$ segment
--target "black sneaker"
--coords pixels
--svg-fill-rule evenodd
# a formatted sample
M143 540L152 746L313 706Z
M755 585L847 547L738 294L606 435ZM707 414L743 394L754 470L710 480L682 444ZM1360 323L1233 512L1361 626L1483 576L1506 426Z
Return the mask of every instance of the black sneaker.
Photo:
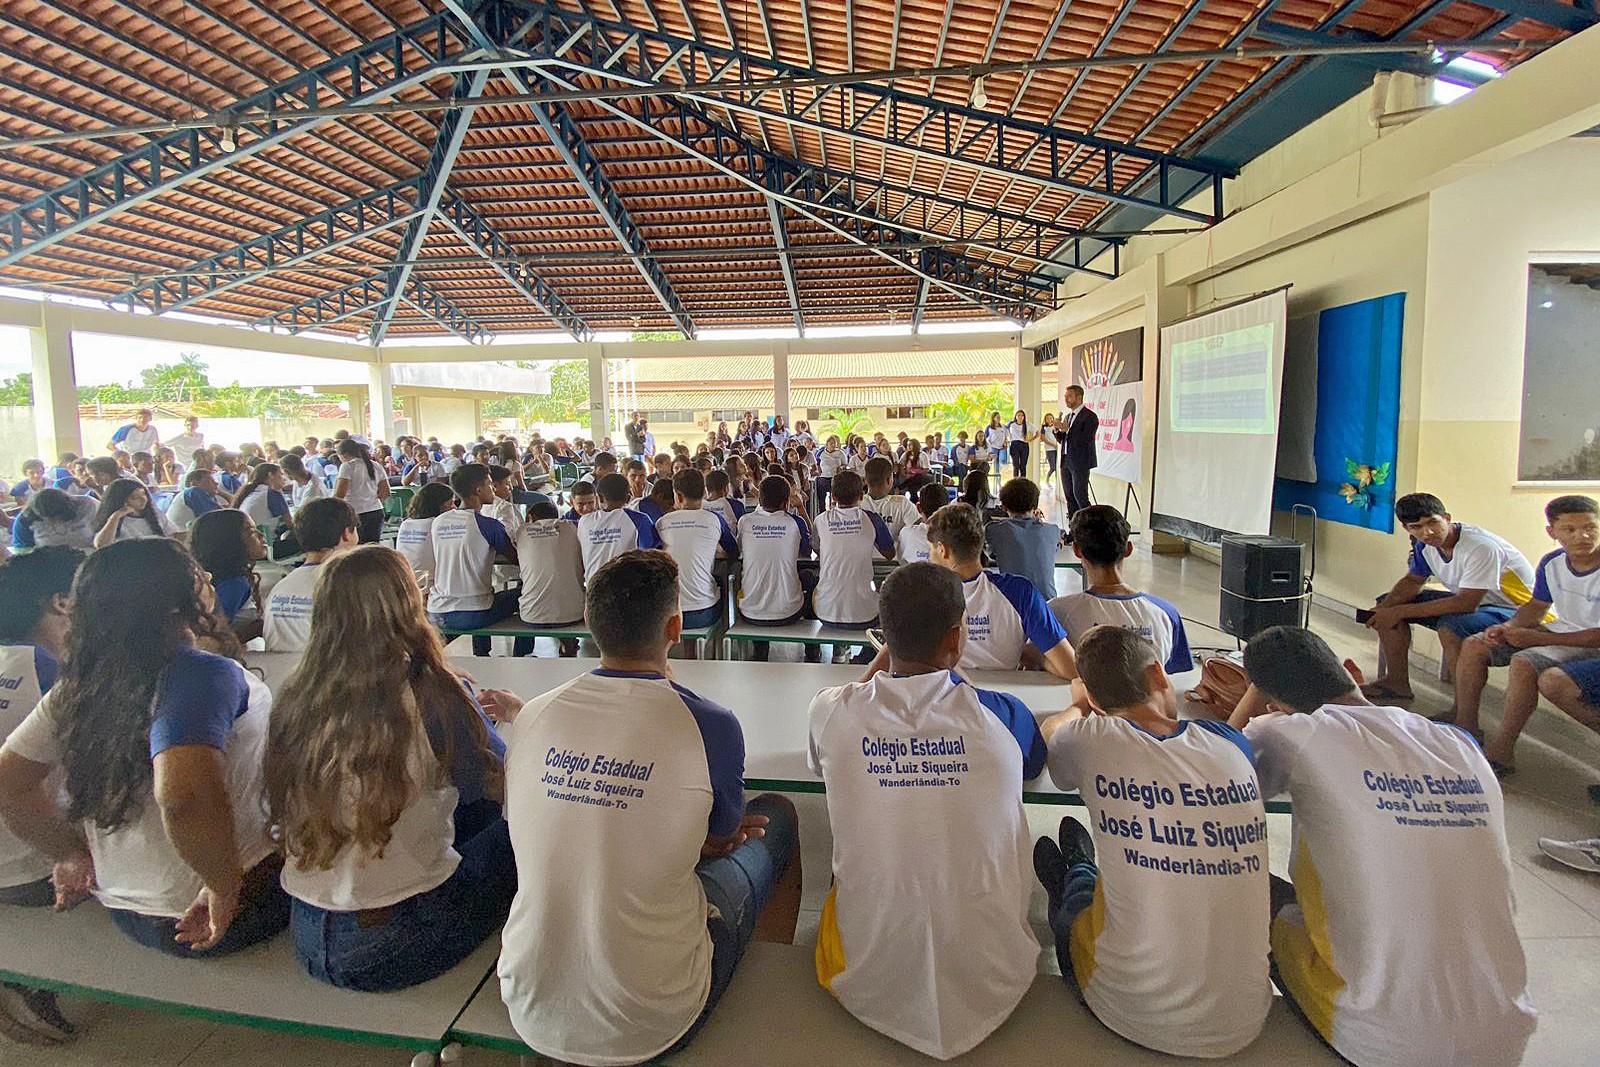
M1046 891L1048 902L1047 916L1054 916L1059 909L1064 892L1068 867L1057 844L1048 838L1039 838L1034 845L1033 864L1036 876Z
M1095 865L1095 849L1091 833L1086 827L1071 816L1067 816L1062 818L1058 834L1058 847L1068 868L1082 864Z

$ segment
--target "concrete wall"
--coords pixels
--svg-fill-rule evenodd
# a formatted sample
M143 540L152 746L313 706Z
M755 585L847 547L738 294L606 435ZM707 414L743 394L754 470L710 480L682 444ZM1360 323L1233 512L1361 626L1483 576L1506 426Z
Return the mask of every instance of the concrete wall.
M475 400L430 396L406 397L406 411L414 417L413 433L425 437L437 437L443 444L465 443L476 438L478 432L476 420L476 404Z

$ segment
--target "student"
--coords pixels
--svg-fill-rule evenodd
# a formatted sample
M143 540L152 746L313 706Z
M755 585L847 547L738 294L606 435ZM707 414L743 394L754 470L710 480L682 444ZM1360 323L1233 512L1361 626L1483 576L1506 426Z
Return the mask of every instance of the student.
M975 689L953 672L964 642L965 602L960 581L948 570L916 562L893 572L882 585L879 612L889 653L888 669L857 683L821 690L809 707L808 765L825 782L830 826L834 828L832 889L824 906L816 949L817 979L845 1008L867 1025L927 1055L948 1060L976 1046L1007 1018L1034 981L1039 945L1028 921L1030 890L1024 876L1030 840L1022 799L1022 783L1043 771L1047 751L1031 712L1014 696Z
M1009 452L1010 430L1002 423L1000 412L991 412L990 424L982 432L982 441L987 453L986 457L997 471L1000 465Z
M949 447L947 457L948 463L947 472L957 485L963 485L971 466L977 458L974 448L968 443L968 432L960 431L954 444Z
M1091 708L1074 707L1043 721L1052 781L1063 790L1081 790L1093 832L1070 816L1062 820L1058 842L1043 837L1034 846L1034 867L1048 897L1048 914L1062 973L1105 1026L1134 1043L1175 1056L1227 1057L1250 1045L1263 1028L1273 997L1268 964L1269 873L1265 809L1248 742L1236 727L1207 720L1178 721L1177 696L1149 640L1126 628L1103 626L1090 631L1079 644L1078 663ZM1361 878L1368 865L1352 861L1348 875Z
M519 617L534 627L573 627L582 624L584 605L584 572L579 532L576 523L557 518L555 505L549 502L533 505L530 521L520 529L515 541L522 580L519 601ZM558 653L565 658L577 655L576 639L562 639Z
M111 457L101 456L84 462L85 489L91 495L102 494L119 480L137 481L120 466L117 460ZM127 455L121 454L125 460Z
M440 514L456 509L455 494L446 482L434 482L422 487L412 498L408 506L407 515L398 528L395 547L407 560L425 591L431 588L435 566L432 542L433 523Z
M421 486L437 481L445 481L450 473L443 464L432 457L425 446L419 442L414 445L407 461L402 470L401 484L405 486Z
M575 527L583 516L599 509L599 501L594 482L587 480L581 480L572 487L571 494L572 505L566 513L559 517Z
M814 599L816 616L828 626L844 629L864 629L876 625L878 603L873 584L873 561L875 557L894 558L894 543L882 517L859 506L864 487L862 479L852 471L842 470L833 478L831 490L835 505L821 513L816 520L816 550L819 562L819 577Z
M726 470L714 469L704 474L706 492L703 506L708 510L720 514L731 530L737 530L742 519L749 511L743 502L730 496L731 484Z
M595 456L592 474L592 480L597 484L599 479L608 474L618 472L618 457L609 451L602 451Z
M987 525L985 536L997 571L1026 578L1047 599L1056 596L1056 556L1061 544L1061 530L1057 525L1043 521L1038 514L1040 495L1038 484L1025 477L1015 477L1002 485L998 498L1006 516Z
M493 504L495 498L489 467L473 462L459 467L450 477L450 485L460 505L457 509L445 511L435 518L430 533L435 575L427 601L429 619L436 626L464 631L480 628L518 614L518 593L515 589L494 590L494 565L501 556L513 564L519 563L515 547L501 523L480 513L479 509ZM474 656L490 655L491 638L474 634L472 644ZM527 656L533 653L533 638L517 637L514 641L514 656Z
M271 696L266 687L233 660L195 647L215 633L214 601L207 577L181 545L169 538L114 543L90 556L77 574L60 679L0 749L0 815L16 835L57 864L57 883L74 892L90 887L119 929L137 943L180 957L222 955L262 941L285 928L289 915L262 795L261 770ZM64 799L51 779L57 773L64 784Z
M374 461L368 448L351 438L340 441L337 452L343 462L338 466L334 487L334 496L349 501L357 513L361 543L376 543L381 538L384 521L384 503L390 494L389 484Z
M739 519L737 536L742 565L738 613L743 619L760 625L783 626L792 624L804 617L807 592L805 578L799 571L798 562L813 555L810 531L803 518L787 510L792 495L788 481L778 476L770 476L761 482L760 506ZM764 644L757 644L758 659L768 651Z
M190 415L183 420L184 432L164 442L166 446L172 449L175 457L181 461L189 459L197 449L205 447L204 434L199 430L200 418Z
M1075 511L1070 523L1074 553L1084 566L1085 590L1050 600L1048 607L1073 642L1098 625L1113 625L1128 628L1150 640L1169 675L1194 670L1195 664L1181 616L1173 604L1157 596L1134 589L1123 581L1122 562L1133 553L1129 524L1119 511L1108 505L1092 505ZM989 526L990 535L1000 523Z
M173 531L164 513L154 507L147 486L131 479L119 479L105 490L93 521L97 530L93 542L94 548L101 548L120 540L169 536Z
M238 453L222 452L216 456L217 476L219 484L229 496L238 492L244 481L241 473L246 469L246 465Z
M108 452L130 454L137 452L151 452L160 442L159 433L152 424L153 412L148 409L139 409L133 423L120 427L112 436L106 447Z
M659 548L661 544L653 522L646 516L625 506L628 500L629 479L615 473L599 480L597 487L602 510L583 516L578 525L586 586L604 564L623 553L637 549Z
M1478 713L1490 666L1510 666L1501 728L1483 751L1497 775L1504 777L1514 772L1514 745L1533 713L1543 690L1563 699L1558 705L1588 725L1594 722L1587 700L1574 700L1584 692L1595 694L1600 677L1600 504L1588 496L1568 495L1553 499L1546 505L1547 534L1561 546L1539 560L1531 596L1507 621L1493 625L1464 643L1458 663L1454 724L1480 738Z
M521 706L508 694L493 693L498 714L515 718L515 743L507 761L507 810L520 887L504 932L498 970L503 999L518 1035L543 1056L582 1065L641 1063L675 1053L692 1040L727 988L768 902L792 941L800 881L797 817L787 799L768 795L744 802L744 738L735 715L669 680L667 654L682 634L677 567L664 551L619 555L594 574L587 587L587 622L601 651L600 667Z
M183 491L174 495L167 508L166 515L168 526L176 532L187 532L200 516L227 506L225 499L221 495L213 471L205 468L197 467L185 475Z
M1042 415L1041 424L1034 438L1040 445L1040 449L1048 467L1042 482L1047 485L1056 477L1061 440L1057 435L1058 429L1055 414L1047 412Z
M992 512L997 504L989 488L988 471L987 462L977 461L964 479L961 489L960 501L974 508L986 521L995 517Z
M247 641L260 634L261 602L259 580L255 571L255 563L267 557L267 545L260 531L242 512L232 509L220 509L198 518L191 529L190 547L197 561L210 576L217 607L242 641Z
M935 483L924 484L918 491L916 503L919 519L902 529L898 542L897 557L902 564L912 562L927 562L932 558L927 533L927 522L937 511L948 503L948 497L944 487Z
M460 443L451 445L448 453L438 461L446 477L468 461L465 447ZM516 452L514 446L511 451L512 459L520 472L520 463L515 461ZM502 452L502 464L505 457Z
M514 540L524 521L522 509L513 500L512 469L498 464L490 464L489 470L494 501L482 509L484 514L500 522L510 538Z
M676 497L671 474L654 482L650 487L647 496L637 504L637 510L653 522L659 523L662 518L674 510Z
M1013 479L1023 479L1027 477L1030 447L1029 443L1034 436L1030 428L1025 410L1017 410L1011 422L1007 424L1007 447L1013 470Z
M299 554L300 546L294 535L294 522L286 492L288 484L280 466L270 462L261 462L253 468L247 481L234 496L232 506L244 512L255 525L268 528L269 554L270 558L280 558Z
M12 526L12 548L21 549L59 545L87 551L92 548L98 528L95 522L99 502L89 497L72 495L60 489L48 487L34 492Z
M324 497L303 507L296 515L296 531L306 559L272 587L266 599L263 611L263 635L266 652L304 652L310 642L315 585L325 562L339 552L359 544L356 515L348 502Z
M959 667L965 670L1018 670L1042 661L1043 669L1067 681L1077 677L1072 646L1040 593L1023 577L984 570L981 564L984 535L983 521L972 507L960 502L943 507L927 522L931 561L955 572L963 581L968 605L966 646Z
M129 458L132 476L148 488L152 488L159 484L155 469L155 458L152 453L143 451L132 453Z
M1275 626L1246 645L1243 664L1252 687L1233 718L1255 750L1261 789L1267 797L1287 792L1293 804L1292 894L1277 892L1271 938L1277 983L1324 1040L1357 1067L1432 1065L1455 1067L1509 1067L1520 1063L1537 1017L1527 990L1526 961L1513 919L1513 893L1501 791L1486 758L1465 733L1392 707L1374 707L1322 639L1306 630Z
M628 506L635 509L648 496L651 482L648 476L647 469L642 461L630 460L623 468L630 495ZM601 483L597 480L597 487Z
M1438 497L1421 492L1402 496L1395 503L1396 516L1413 540L1408 572L1380 599L1364 624L1377 633L1386 673L1363 687L1368 698L1403 701L1414 699L1409 676L1409 655L1412 623L1437 631L1446 672L1453 679L1463 640L1510 619L1513 612L1529 601L1535 573L1524 555L1507 541L1479 527L1455 523ZM1430 577L1445 587L1441 590L1424 588Z
M328 496L328 490L321 478L312 475L302 458L292 453L288 453L281 457L280 466L289 483L291 508L296 512L307 503Z
M403 558L383 546L361 546L329 560L315 589L310 642L271 717L265 772L268 806L286 855L282 884L293 899L292 927L296 957L312 977L338 987L377 992L412 987L449 971L502 926L514 894L516 873L505 820L500 815L505 747L472 692L449 664L442 642L429 625L420 593Z
M721 515L702 508L705 486L703 475L692 469L676 473L670 482L674 493L674 510L658 519L656 529L663 546L677 564L681 580L680 599L684 628L692 630L712 625L724 616L723 591L714 571L717 559L738 557L739 543Z
M901 530L918 520L918 514L915 504L904 495L893 493L895 466L892 460L880 455L869 460L866 465L866 493L861 500L861 507L878 515L883 519L892 539L897 543Z
M842 450L838 435L829 435L823 448L818 457L818 473L813 482L814 503L813 512L819 515L828 504L834 478L845 469L850 456Z
M45 476L45 465L41 459L28 459L23 462L22 469L23 479L9 488L9 495L14 503L20 506L25 506L32 494L50 485Z

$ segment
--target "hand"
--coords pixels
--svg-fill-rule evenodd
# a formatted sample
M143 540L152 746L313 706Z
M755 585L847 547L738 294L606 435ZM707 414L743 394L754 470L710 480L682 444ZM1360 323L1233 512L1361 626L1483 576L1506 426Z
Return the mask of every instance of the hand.
M1379 608L1374 611L1365 624L1367 628L1375 630L1386 630L1394 627L1401 622L1395 609L1389 608Z
M69 910L86 900L95 886L95 873L92 857L86 852L69 857L55 864L51 878L55 892L54 908L58 911Z
M125 505L117 510L116 516L120 519L130 517L137 514L132 508Z
M498 723L512 723L525 703L514 694L505 690L489 688L479 690L477 695L480 704L491 719Z
M204 951L215 947L221 940L237 914L239 903L239 888L237 884L228 891L220 891L204 886L184 915L177 920L175 940L195 951Z
M737 831L725 838L708 839L702 847L701 856L706 859L728 856L748 840L765 837L765 828L769 821L767 815L743 815Z
M1504 644L1517 649L1524 649L1537 646L1543 642L1544 632L1534 628L1508 626L1502 631L1501 638Z
M1492 647L1506 647L1505 634L1508 628L1505 624L1496 624L1483 631L1478 636L1486 643Z
M1357 663L1352 659L1347 658L1342 662L1345 669L1350 675L1353 681L1359 686L1365 684L1366 680L1363 672Z

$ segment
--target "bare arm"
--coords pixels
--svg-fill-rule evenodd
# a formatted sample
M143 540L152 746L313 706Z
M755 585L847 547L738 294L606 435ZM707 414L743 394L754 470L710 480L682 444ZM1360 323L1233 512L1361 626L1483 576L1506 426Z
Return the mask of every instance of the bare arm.
M61 861L88 853L84 839L68 820L64 811L45 783L52 769L50 765L38 763L11 752L0 754L0 818L11 832L34 849L55 861Z
M1043 653L1043 664L1046 671L1067 681L1075 680L1078 676L1074 651L1069 641L1063 640L1053 648Z
M338 499L345 499L349 491L350 483L347 478L338 478L335 482L333 493L334 497Z
M212 947L222 938L235 915L244 874L239 863L231 801L226 787L224 753L205 745L186 745L165 750L154 758L154 793L167 837L186 864L200 876L204 887L194 903L178 923L178 940L199 949Z
M121 508L110 516L107 521L96 534L93 540L93 548L105 548L116 541L122 521L132 513L128 508Z

